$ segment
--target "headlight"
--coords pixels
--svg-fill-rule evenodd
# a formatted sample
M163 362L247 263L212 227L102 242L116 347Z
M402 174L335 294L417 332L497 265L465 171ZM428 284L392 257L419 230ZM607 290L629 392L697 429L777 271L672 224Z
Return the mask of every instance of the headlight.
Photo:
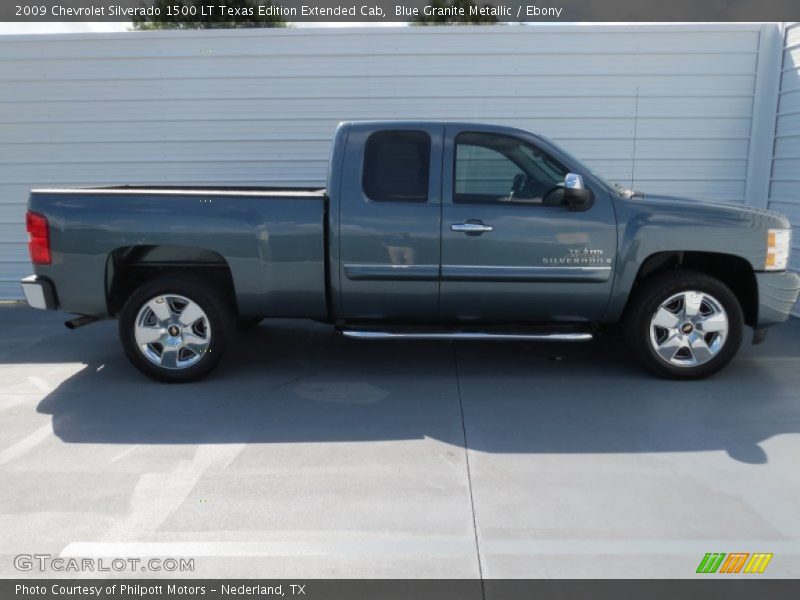
M790 252L792 231L791 229L768 229L768 236L767 253L765 265L765 270L770 271L779 271L787 269L788 260Z

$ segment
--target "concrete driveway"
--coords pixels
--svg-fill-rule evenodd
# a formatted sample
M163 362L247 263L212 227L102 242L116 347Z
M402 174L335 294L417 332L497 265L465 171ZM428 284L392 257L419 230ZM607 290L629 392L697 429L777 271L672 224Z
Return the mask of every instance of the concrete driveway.
M64 315L4 306L0 318L0 576L72 577L59 571L18 573L12 559L21 553L100 558L157 556L195 558L195 571L165 576L224 577L692 577L705 552L774 552L764 577L800 577L800 321L776 328L761 347L746 346L728 370L709 381L683 383L658 380L641 371L613 335L589 344L367 342L342 339L325 326L305 322L273 321L238 337L235 349L215 375L201 383L173 387L151 382L128 365L117 342L115 322L103 322L71 332L63 328Z

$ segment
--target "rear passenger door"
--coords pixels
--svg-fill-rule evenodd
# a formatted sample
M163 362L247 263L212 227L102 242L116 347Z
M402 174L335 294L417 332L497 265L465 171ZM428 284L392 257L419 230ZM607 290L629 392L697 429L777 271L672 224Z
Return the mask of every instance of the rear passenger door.
M368 124L352 124L348 137L341 181L339 227L339 284L342 317L352 320L424 320L434 318L438 315L441 211L441 179L443 124L400 123L379 128Z

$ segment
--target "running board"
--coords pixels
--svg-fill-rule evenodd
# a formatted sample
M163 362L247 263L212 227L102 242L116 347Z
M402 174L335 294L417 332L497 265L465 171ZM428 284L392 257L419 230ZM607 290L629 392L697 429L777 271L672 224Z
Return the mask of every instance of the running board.
M463 332L423 332L405 331L401 332L393 331L342 329L338 331L344 336L350 338L373 340L404 339L415 340L445 340L482 341L486 340L503 341L586 341L593 339L593 335L587 332L547 333Z

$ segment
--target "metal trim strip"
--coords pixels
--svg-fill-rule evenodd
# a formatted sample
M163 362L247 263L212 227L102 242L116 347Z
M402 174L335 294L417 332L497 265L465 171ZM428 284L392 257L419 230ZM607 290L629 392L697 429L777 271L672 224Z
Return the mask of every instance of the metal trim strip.
M152 189L110 189L94 188L90 189L70 188L62 189L56 188L50 189L32 189L30 193L43 194L66 194L89 195L146 195L191 196L234 197L275 197L322 198L325 193L317 191L304 191L288 190L284 191L220 190L208 190L196 189L192 190Z
M500 266L451 265L442 265L442 281L500 281L545 282L605 282L609 280L611 272L611 266L538 266L534 267Z
M344 270L349 280L407 280L427 281L439 279L439 265L405 265L383 264L344 264Z

